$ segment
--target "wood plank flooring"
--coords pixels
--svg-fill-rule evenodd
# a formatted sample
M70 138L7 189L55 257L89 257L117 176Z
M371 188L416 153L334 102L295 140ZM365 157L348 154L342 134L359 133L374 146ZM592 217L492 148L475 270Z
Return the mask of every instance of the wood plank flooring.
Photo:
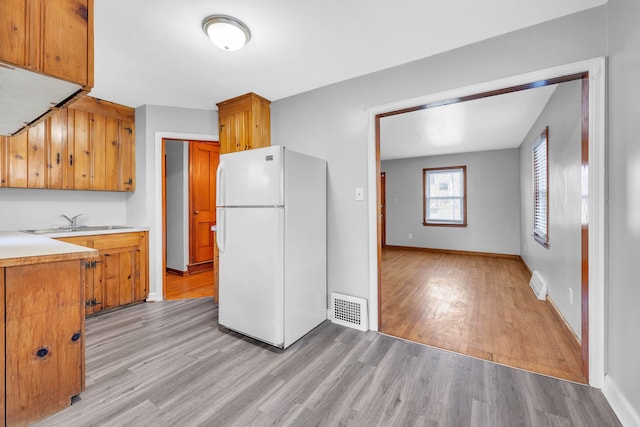
M520 260L481 256L449 254L398 248L384 248L382 262L382 332L399 337L495 362L573 381L585 383L581 369L581 351L575 340L565 329L547 302L537 300L528 284L529 272Z
M191 274L186 276L180 276L176 274L165 273L165 299L169 300L173 300L214 296L213 281L213 271L210 270Z
M511 368L372 332L362 332L325 322L284 352L225 330L217 325L217 306L210 297L186 300L146 303L86 319L87 389L72 406L40 422L39 426L327 426L582 426L621 426L600 390Z

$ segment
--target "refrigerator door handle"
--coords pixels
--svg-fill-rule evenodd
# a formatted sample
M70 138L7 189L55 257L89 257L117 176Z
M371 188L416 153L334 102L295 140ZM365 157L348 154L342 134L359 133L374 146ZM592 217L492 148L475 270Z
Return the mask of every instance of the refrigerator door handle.
M216 243L220 253L224 252L225 240L225 221L226 209L222 208L217 208L217 222Z
M224 186L222 182L223 176L223 168L224 164L221 160L217 168L216 175L216 206L224 206L224 196L223 192L224 190Z

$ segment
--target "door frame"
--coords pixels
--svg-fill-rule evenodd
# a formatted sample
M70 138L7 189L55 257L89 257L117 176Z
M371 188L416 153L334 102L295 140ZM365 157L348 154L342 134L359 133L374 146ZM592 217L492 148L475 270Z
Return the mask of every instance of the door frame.
M157 245L152 245L150 238L149 253L150 260L154 257L162 262L156 263L153 269L150 261L150 270L154 269L156 279L160 286L160 290L156 285L155 292L151 292L151 286L148 300L155 301L161 301L165 299L166 246L166 201L165 182L166 174L164 158L165 156L165 150L164 139L188 141L193 140L217 142L220 136L215 135L169 132L162 132L156 131L154 140L156 148L154 157L155 183L154 229L161 231L160 240ZM149 276L152 277L151 271Z
M436 93L369 108L368 155L369 266L369 329L378 331L380 299L378 293L380 277L380 259L381 255L379 211L380 172L379 143L379 116L391 112L452 99L461 98L550 79L581 73L589 73L589 92L588 161L583 167L588 173L588 260L588 308L589 331L586 339L588 343L589 359L588 368L590 385L600 388L604 386L605 366L605 320L606 316L605 301L605 242L605 202L606 198L605 173L605 149L606 67L604 56L587 60Z

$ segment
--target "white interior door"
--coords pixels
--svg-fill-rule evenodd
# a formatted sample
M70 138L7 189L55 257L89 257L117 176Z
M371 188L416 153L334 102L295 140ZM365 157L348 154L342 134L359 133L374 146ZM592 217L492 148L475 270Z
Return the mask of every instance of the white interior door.
M282 346L284 342L284 245L283 241L284 219L284 208L254 207L252 208L226 208L220 210L222 217L217 224L224 229L218 231L221 237L219 264L219 323L228 328L277 346Z

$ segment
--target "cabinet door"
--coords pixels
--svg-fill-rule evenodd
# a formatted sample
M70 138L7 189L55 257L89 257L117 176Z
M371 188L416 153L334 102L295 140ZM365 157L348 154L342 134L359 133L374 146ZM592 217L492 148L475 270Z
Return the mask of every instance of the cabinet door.
M250 126L251 135L248 149L252 149L270 146L270 105L265 101L258 99L254 99L252 105L252 114Z
M83 381L83 353L84 329L82 301L84 293L82 263L76 260L6 268L5 278L6 322L6 345L12 349L6 353L6 425L25 424L70 405L70 398L81 392Z
M146 283L143 260L145 255L143 255L145 252L138 249L133 252L133 277L134 297L134 301L143 301L147 298L147 294Z
M46 188L46 148L45 144L47 139L46 132L46 122L42 121L35 126L29 129L27 133L28 144L27 161L27 168L28 172L27 183L27 188Z
M106 122L106 117L102 114L91 114L91 127L90 140L91 152L89 161L91 165L91 190L106 190L107 173L106 166L107 158L105 126Z
M235 151L234 146L236 146L232 142L231 136L232 122L232 116L228 115L222 116L222 114L219 118L219 132L220 154L229 153Z
M28 154L28 132L22 132L20 135L6 138L6 151L7 155L6 164L7 169L6 174L7 187L22 188L27 188L28 180L28 164L27 160Z
M120 185L121 181L120 174L121 145L120 136L120 120L112 117L106 117L105 126L105 138L106 142L104 158L105 178L105 190L112 191L116 191L120 190Z
M107 253L102 256L103 264L103 272L102 270L104 284L103 307L105 309L116 307L120 305L120 253Z
M89 43L92 43L93 35L93 29L88 0L47 0L42 2L42 24L41 33L42 41L43 63L42 71L47 74L81 84L92 86L93 83L89 77L89 64L93 65L93 58L89 58Z
M135 122L128 120L121 120L119 133L120 139L120 149L118 161L119 165L119 184L118 189L121 191L125 191L130 192L135 190Z
M92 156L90 140L91 130L91 120L90 113L85 111L74 109L68 109L68 148L69 152L68 157L69 177L68 188L80 190L91 190Z
M0 317L2 320L0 330L0 418L1 416L0 426L4 422L5 408L5 386L5 320L5 268L0 268Z
M28 59L27 55L28 29L29 15L28 0L2 0L0 3L0 61L2 61L20 66L27 66Z
M66 189L67 163L68 156L67 147L67 109L61 109L56 111L47 119L48 131L49 136L47 150L47 188L54 189Z

